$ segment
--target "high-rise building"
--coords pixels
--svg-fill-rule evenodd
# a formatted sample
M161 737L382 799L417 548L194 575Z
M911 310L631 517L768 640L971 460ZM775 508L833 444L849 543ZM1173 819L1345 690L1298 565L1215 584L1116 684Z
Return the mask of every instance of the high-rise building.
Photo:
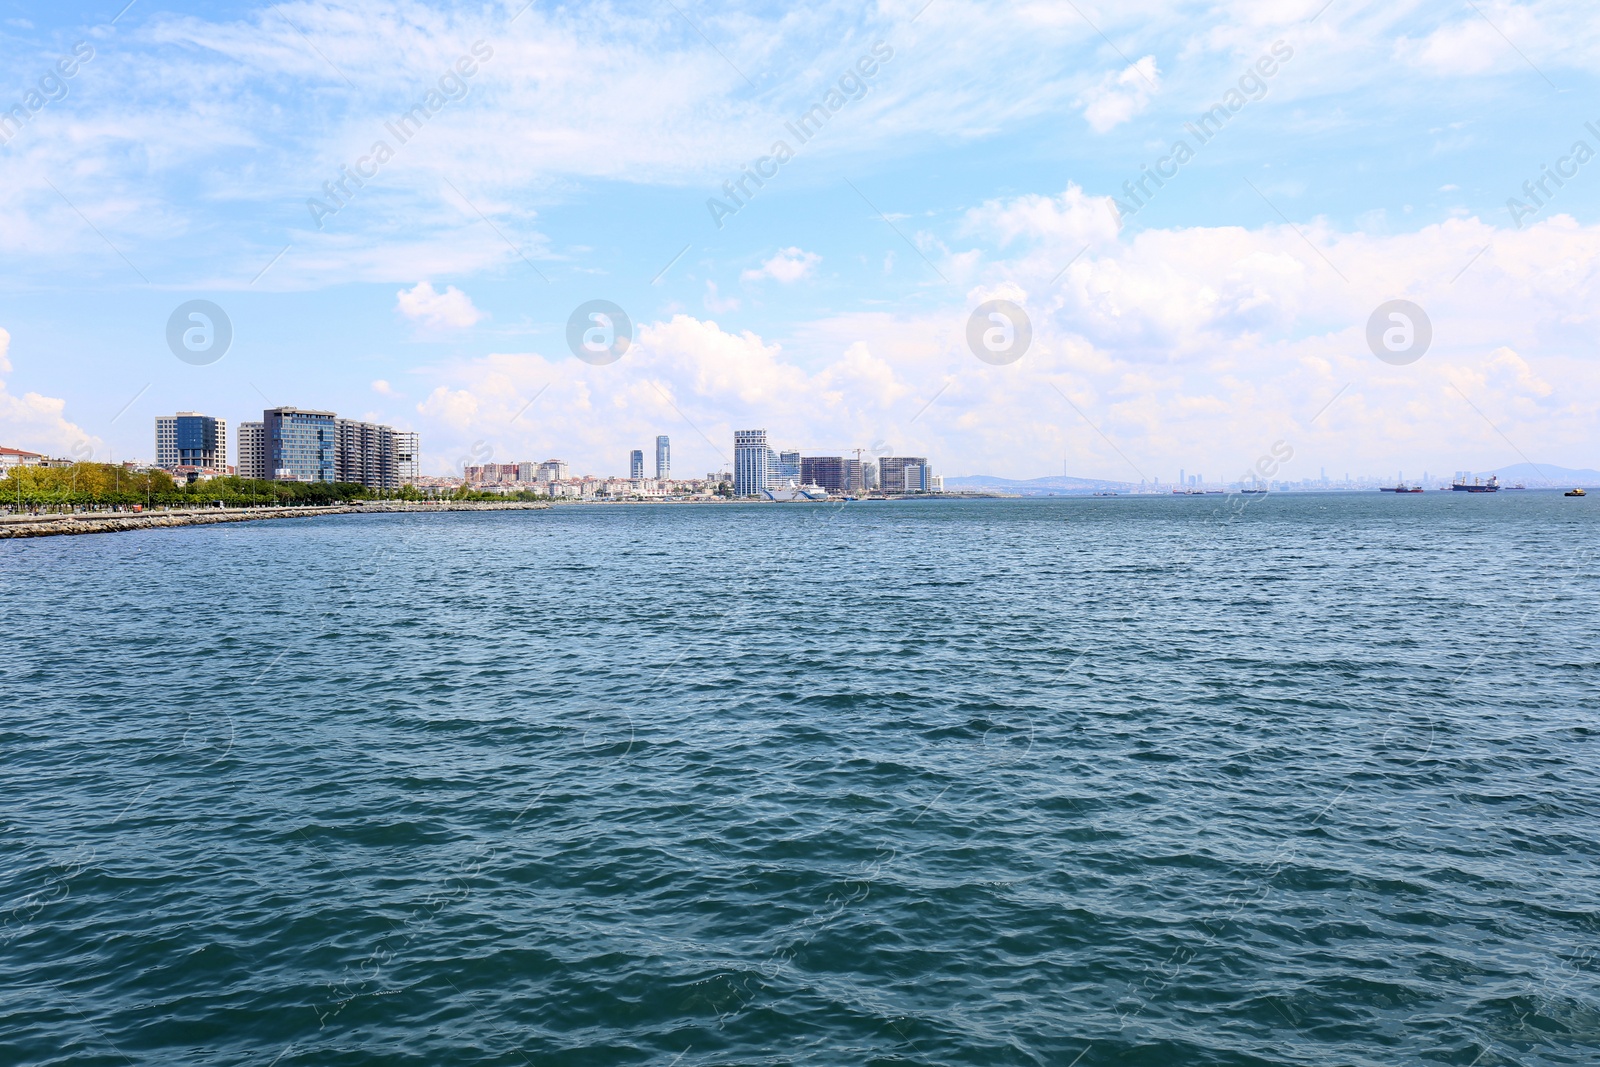
M337 418L333 412L281 407L263 411L263 468L268 478L279 481L324 482L330 483L337 480L338 464L338 443Z
M881 490L885 493L903 493L926 492L931 491L933 471L924 457L886 457L881 458L879 464L879 480Z
M566 461L557 459L549 459L539 464L537 474L537 479L542 482L565 482L569 477L569 467Z
M261 480L266 479L264 422L259 421L249 421L240 423L237 440L237 473L240 478Z
M630 453L630 479L634 481L642 481L644 477L644 452L637 448Z
M816 485L836 493L847 493L863 491L862 465L859 459L839 457L804 457L801 462L801 479L804 485Z
M769 486L768 458L771 454L768 448L766 430L736 430L734 436L734 495L740 497L756 495Z
M399 481L393 428L386 425L335 418L336 442L335 481L358 484L370 489L388 490L398 488Z
M656 438L655 445L655 476L657 480L667 480L670 476L670 443L668 435L661 435Z
M156 466L171 471L181 466L221 471L226 471L227 433L225 420L193 412L179 412L173 416L157 416L155 420L156 444Z
M420 434L414 431L395 431L394 436L394 446L396 475L400 485L415 484L421 476L420 467Z

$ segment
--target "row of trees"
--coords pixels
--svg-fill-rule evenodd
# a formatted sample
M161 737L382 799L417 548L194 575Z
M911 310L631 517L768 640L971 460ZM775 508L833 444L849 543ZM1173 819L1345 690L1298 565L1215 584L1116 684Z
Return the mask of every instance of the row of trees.
M0 482L0 506L15 509L100 508L213 506L219 502L230 507L327 505L375 496L360 485L344 483L293 483L252 480L229 476L191 485L176 485L168 474L159 470L131 472L116 464L79 463L66 467L12 467Z
M436 498L409 484L393 491L373 491L352 483L306 483L253 480L230 476L179 486L168 473L158 470L131 472L116 464L79 463L64 467L13 467L0 482L0 508L16 510L88 508L93 509L128 508L136 505L173 508L215 506L219 502L228 507L329 505L364 499L390 499L412 501ZM547 496L529 490L511 494L490 493L465 487L443 494L445 499L488 502L548 500Z

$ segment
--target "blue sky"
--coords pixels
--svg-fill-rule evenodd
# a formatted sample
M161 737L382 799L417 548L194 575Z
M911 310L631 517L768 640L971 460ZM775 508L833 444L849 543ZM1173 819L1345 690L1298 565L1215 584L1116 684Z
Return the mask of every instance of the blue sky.
M0 444L102 458L150 457L153 416L185 408L248 419L270 402L327 408L422 431L428 471L446 474L464 458L567 459L582 472L623 472L628 451L668 432L684 474L724 467L733 427L767 426L776 442L823 452L877 445L931 457L940 472L1171 479L1178 467L1232 479L1281 440L1297 454L1289 474L1483 469L1520 460L1594 467L1597 161L1573 162L1575 141L1600 151L1593 67L1600 12L1579 3L1235 3L824 5L376 3L179 4L0 5L1 105L39 105L2 146ZM566 349L568 314L595 297L621 304L635 323L635 344L617 364L592 367ZM990 366L967 350L965 323L976 305L998 297L1025 309L1034 341L1015 364ZM196 297L215 301L233 322L233 346L209 366L179 361L164 337L172 309ZM1417 362L1395 367L1368 351L1367 317L1392 298L1412 299L1430 316L1434 342ZM719 228L706 204L781 139L794 155ZM1123 188L1182 139L1194 155L1135 213ZM322 189L382 140L394 153L339 206ZM1506 203L1562 159L1571 176L1518 221ZM786 129L844 78L837 109L804 145ZM444 80L435 111L403 145L387 127ZM1187 127L1249 77L1220 131L1202 145ZM67 79L52 73L74 49L94 51Z

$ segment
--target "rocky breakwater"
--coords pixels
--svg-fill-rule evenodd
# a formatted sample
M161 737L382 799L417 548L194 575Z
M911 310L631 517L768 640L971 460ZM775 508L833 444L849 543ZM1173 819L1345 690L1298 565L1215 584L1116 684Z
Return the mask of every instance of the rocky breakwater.
M352 514L435 513L461 511L542 510L552 505L542 502L418 502L373 501L350 504L314 507L216 508L30 515L26 514L0 516L0 539L129 531L282 518L306 518L329 515Z

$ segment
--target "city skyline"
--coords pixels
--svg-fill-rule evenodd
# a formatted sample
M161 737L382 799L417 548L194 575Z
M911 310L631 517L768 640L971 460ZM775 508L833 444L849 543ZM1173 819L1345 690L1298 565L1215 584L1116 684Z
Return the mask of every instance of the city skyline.
M268 435L264 421L239 421L230 454L227 420L191 410L155 418L155 460L124 460L122 465L189 473L190 480L230 473L249 480L350 481L380 489L409 485L579 485L654 482L656 486L729 484L746 497L787 484L818 486L840 495L876 490L893 493L943 491L943 477L936 477L927 457L892 457L881 453L865 461L866 449L855 449L856 457L804 455L797 449L771 450L765 430L735 431L731 470L676 478L670 473L670 435L656 435L655 476L645 478L643 449L630 451L627 476L593 471L574 472L566 460L467 463L465 456L457 470L444 475L427 475L419 464L420 434L336 416L335 412L286 406L262 412L264 417L285 411L330 422L334 478L315 474L277 479L267 470ZM1367 489L1395 484L1444 487L1445 475L1365 472L1329 475L1326 466L1313 475L1280 478L1281 462L1292 459L1292 449L1280 441L1257 465L1238 476L1218 478L1180 468L1176 478L1099 479L1068 472L1022 480L986 474L955 476L965 487L1019 488L1036 494L1061 490L1085 492L1096 486L1132 491L1189 488ZM1600 477L1599 471L1523 462L1496 469L1454 469L1447 480L1461 482L1492 475L1509 476L1537 487L1564 486ZM24 457L58 466L85 459L15 449L0 442L0 470ZM739 460L742 438L750 441L745 464ZM1085 483L1073 490L1068 483Z

